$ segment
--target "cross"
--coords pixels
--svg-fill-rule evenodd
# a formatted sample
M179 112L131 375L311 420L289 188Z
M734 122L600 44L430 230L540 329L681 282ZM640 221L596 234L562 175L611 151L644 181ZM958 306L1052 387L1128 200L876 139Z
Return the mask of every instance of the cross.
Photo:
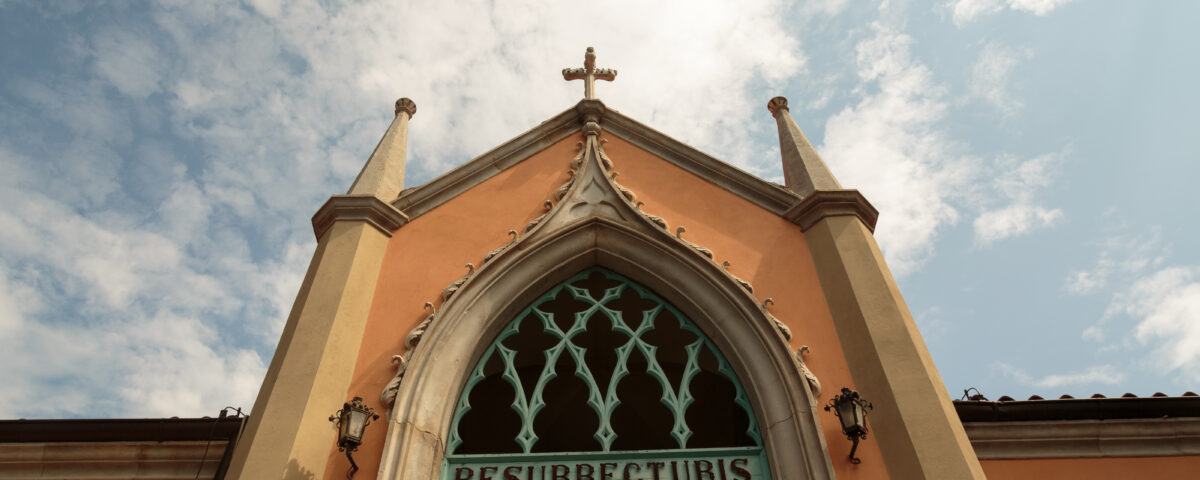
M596 79L609 81L613 81L617 74L617 70L604 68L600 69L595 68L595 55L593 47L588 47L586 51L584 68L567 68L562 71L564 79L568 81L580 79L585 80L585 99L595 99L594 90L594 83Z

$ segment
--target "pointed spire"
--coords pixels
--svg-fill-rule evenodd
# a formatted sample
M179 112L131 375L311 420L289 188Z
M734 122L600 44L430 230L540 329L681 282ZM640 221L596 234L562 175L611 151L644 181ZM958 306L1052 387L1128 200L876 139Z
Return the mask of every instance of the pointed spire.
M403 189L406 163L407 137L408 120L416 113L416 105L410 98L401 98L395 102L395 118L348 192L352 195L372 195L385 202L390 202L395 199Z
M836 179L790 115L786 98L778 95L769 101L767 107L777 121L785 182L789 189L802 196L808 196L816 191L839 190L843 188Z

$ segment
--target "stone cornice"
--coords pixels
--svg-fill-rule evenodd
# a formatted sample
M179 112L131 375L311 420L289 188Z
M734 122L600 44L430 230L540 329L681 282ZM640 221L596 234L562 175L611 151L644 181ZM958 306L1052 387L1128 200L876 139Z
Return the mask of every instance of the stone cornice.
M845 190L831 190L817 191L792 206L783 214L784 218L800 226L805 232L823 218L831 216L857 216L873 233L878 216L878 212L858 190L849 189Z
M779 185L766 181L721 161L615 111L598 100L583 100L576 105L530 130L421 186L407 189L391 204L414 219L550 145L582 130L589 117L596 118L606 132L617 136L679 167L711 182L777 215L782 215L802 199Z
M778 215L782 215L794 204L799 201L799 197L781 186L771 183L708 155L662 133L610 109L605 114L602 122L606 132L613 134L675 165Z
M964 422L963 425L979 459L1063 458L1130 457L1200 455L1200 417L1158 418L1134 419L1024 421L1012 422Z
M393 206L370 195L334 195L313 215L312 222L316 238L320 239L327 230L337 221L361 221L369 223L381 232L390 237L393 231L399 228L409 221L409 216Z

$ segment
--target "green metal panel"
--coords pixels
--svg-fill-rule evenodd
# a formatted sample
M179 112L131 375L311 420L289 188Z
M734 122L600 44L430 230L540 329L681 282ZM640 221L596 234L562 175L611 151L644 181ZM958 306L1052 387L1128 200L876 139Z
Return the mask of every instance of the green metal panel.
M613 480L753 480L770 478L769 468L761 447L736 447L663 451L586 452L569 454L461 455L448 457L443 463L442 480L494 480L515 478L521 480Z
M616 388L629 373L628 360L635 348L647 361L646 372L661 385L661 401L675 418L671 434L679 449L686 449L692 430L686 422L686 412L695 400L690 388L692 381L701 370L699 355L706 348L717 361L718 372L731 382L735 390L734 403L744 411L749 419L746 434L758 449L762 447L758 426L744 390L728 363L708 337L679 311L649 290L611 271L596 267L581 272L555 287L536 300L502 331L483 355L470 376L458 402L446 453L452 457L463 440L459 431L460 420L472 407L469 400L471 391L485 378L484 368L492 358L498 358L503 367L502 378L513 387L514 395L510 406L520 417L522 427L514 440L527 455L539 439L533 422L546 404L543 394L547 384L558 375L559 364L565 352L575 366L574 373L588 388L587 404L600 420L593 438L598 442L597 451L609 452L618 436L612 425L612 414L621 403ZM678 388L672 385L657 358L657 348L646 341L644 336L655 329L654 320L665 310L678 318L681 329L696 335L696 340L685 346L686 360ZM626 337L626 342L615 349L616 361L606 386L599 385L585 358L586 348L573 344L572 339L586 332L587 321L598 313L611 322L613 331ZM545 362L528 398L515 366L516 351L505 346L503 342L518 333L522 322L530 319L540 321L543 332L553 337L556 343L543 351ZM641 312L642 320L635 329L626 323L619 311L609 308L609 304L619 299L626 290L631 290L644 300L652 302L654 306ZM565 289L573 299L586 305L584 309L575 313L569 327L564 331L551 313L538 308L558 297ZM597 273L616 283L596 299L588 289L574 285Z

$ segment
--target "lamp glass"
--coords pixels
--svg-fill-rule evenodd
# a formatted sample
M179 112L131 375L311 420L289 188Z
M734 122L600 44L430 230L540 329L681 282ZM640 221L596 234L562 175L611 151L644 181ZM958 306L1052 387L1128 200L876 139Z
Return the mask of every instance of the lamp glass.
M854 425L859 429L865 430L865 410L863 406L860 402L853 402Z
M858 425L861 425L861 421L862 411L861 407L847 396L845 396L835 405L843 431L848 434L856 430Z
M355 445L360 445L368 417L368 412L349 407L343 414L343 430L342 434L345 442Z

